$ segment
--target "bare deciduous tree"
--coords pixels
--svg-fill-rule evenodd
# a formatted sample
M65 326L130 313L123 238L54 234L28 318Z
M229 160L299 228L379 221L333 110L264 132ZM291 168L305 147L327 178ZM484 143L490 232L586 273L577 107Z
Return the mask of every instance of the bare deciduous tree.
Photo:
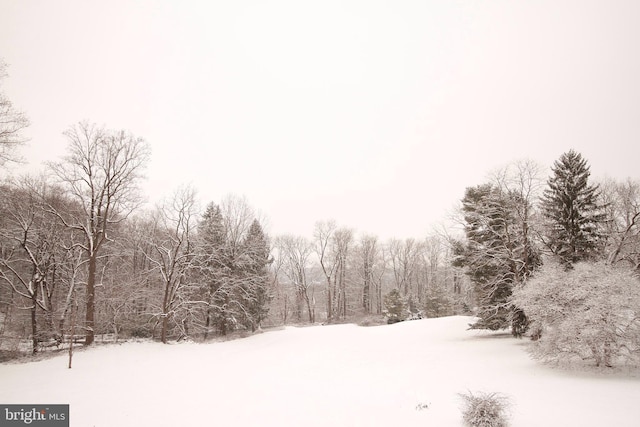
M274 291L274 297L272 301L272 308L271 313L275 313L279 321L286 325L289 318L290 306L290 301L289 296L281 280L282 270L284 263L284 258L281 256L276 256L270 266L270 273L272 281L271 287Z
M334 233L332 247L333 257L335 261L334 282L334 300L333 305L336 311L335 313L337 317L346 318L348 309L348 272L350 271L349 260L351 255L351 251L354 238L352 229L344 228L340 228Z
M495 172L492 180L495 186L505 193L517 194L512 207L516 218L519 223L523 240L521 249L522 253L517 262L522 264L516 267L523 272L529 272L533 270L534 266L529 265L535 250L531 245L534 235L534 228L541 228L536 222L535 202L542 196L544 181L541 172L541 167L536 163L530 160L519 160ZM518 279L522 281L526 279L526 275Z
M327 285L326 290L327 320L330 321L334 318L346 317L348 302L347 289L348 275L349 269L348 262L354 237L351 229L337 227L334 221L317 222L314 233L315 249L318 256L321 269Z
M282 270L287 277L294 288L296 293L296 298L295 315L297 320L301 322L302 312L302 304L306 305L310 324L315 322L315 302L313 294L310 295L310 287L311 283L308 279L310 257L312 250L311 244L305 238L287 235L276 238L275 245L278 252L278 257L282 258Z
M378 296L376 281L377 276L376 271L379 267L379 261L380 261L378 240L376 236L365 235L360 238L358 247L356 249L356 258L358 262L356 269L359 278L362 284L362 305L364 312L368 314L372 311L372 303Z
M220 206L228 249L232 252L229 254L233 259L237 256L241 248L243 240L247 233L256 215L245 198L236 195L230 194L223 199Z
M161 341L166 344L170 322L174 322L179 327L183 327L184 323L175 321L177 313L182 309L188 309L188 305L193 304L185 294L189 287L188 274L195 256L193 241L197 215L197 209L194 190L189 188L182 188L175 193L172 199L157 211L156 218L156 230L152 238L151 253L146 254L150 262L161 277L163 293L162 304L158 315L161 325ZM185 336L187 331L182 331Z
M420 253L420 243L411 237L403 241L396 239L391 239L388 244L389 258L394 276L395 286L401 292L404 297L409 296L416 278L418 257Z
M80 206L80 210L74 216L50 209L67 227L80 231L85 240L78 244L86 253L88 269L87 275L85 325L86 335L85 344L90 345L94 340L96 271L100 250L104 243L109 240L108 233L111 225L123 221L138 205L141 199L137 189L141 173L149 158L149 148L145 141L124 131L109 131L88 122L81 122L65 131L65 135L69 141L68 154L61 162L50 163L50 168L73 200Z
M329 245L332 239L336 229L335 221L321 221L316 223L314 233L314 247L319 259L319 263L324 277L326 281L326 303L327 321L331 322L333 315L333 308L332 303L334 295L332 281L336 265L335 260L331 257Z
M616 182L609 179L600 185L602 201L606 207L608 220L606 226L608 257L608 263L613 264L623 261L627 263L636 271L640 270L640 182L629 179L623 182Z

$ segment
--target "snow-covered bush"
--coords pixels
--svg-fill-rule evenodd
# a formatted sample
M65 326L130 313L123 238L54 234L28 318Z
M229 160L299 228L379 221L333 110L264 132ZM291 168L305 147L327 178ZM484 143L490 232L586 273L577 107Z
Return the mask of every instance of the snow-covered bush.
M547 264L540 270L523 286L515 290L512 301L521 308L534 323L533 329L540 332L540 337L534 345L533 354L543 360L560 363L581 360L592 362L597 366L612 366L616 364L637 364L640 360L640 283L636 275L628 268L612 266L602 263L578 263L568 270L559 265Z
M466 426L473 427L504 427L508 425L507 421L506 412L508 405L508 400L504 395L497 393L482 393L474 394L470 392L466 394L460 394L463 400L464 405L463 412L463 420Z

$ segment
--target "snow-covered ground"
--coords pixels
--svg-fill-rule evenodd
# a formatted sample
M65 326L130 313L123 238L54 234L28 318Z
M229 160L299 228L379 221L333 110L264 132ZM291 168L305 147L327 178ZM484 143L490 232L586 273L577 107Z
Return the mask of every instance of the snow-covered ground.
M473 391L501 392L511 400L510 416L513 426L638 426L640 422L640 376L636 374L614 374L569 372L544 366L530 359L525 350L526 341L512 339L509 335L465 330L470 318L451 317L408 322L369 328L347 325L294 328L269 332L238 340L211 344L184 344L131 343L93 348L74 354L74 368L69 371L65 355L38 362L0 365L0 403L50 404L69 403L71 426L186 426L190 425L231 426L461 426L461 400L458 394Z

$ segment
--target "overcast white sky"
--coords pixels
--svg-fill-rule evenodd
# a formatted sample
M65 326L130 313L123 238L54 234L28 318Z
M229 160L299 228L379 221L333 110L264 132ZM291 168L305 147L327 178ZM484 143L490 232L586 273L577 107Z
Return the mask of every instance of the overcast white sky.
M0 0L0 55L10 66L2 90L31 117L30 144L23 152L32 165L61 157L67 144L61 132L83 118L116 129L126 129L150 141L153 152L146 188L153 201L169 194L181 182L195 185L203 202L218 201L228 193L243 195L270 219L270 232L311 235L315 221L333 218L343 225L384 237L422 237L463 195L466 187L483 183L489 171L517 159L530 158L548 168L562 153L573 147L589 160L593 177L639 178L640 147L640 2L635 0L407 1L87 1Z

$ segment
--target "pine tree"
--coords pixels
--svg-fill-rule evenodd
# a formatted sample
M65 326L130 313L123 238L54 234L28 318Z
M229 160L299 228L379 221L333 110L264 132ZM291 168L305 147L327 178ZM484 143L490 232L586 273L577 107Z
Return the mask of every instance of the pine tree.
M552 170L553 174L548 181L548 187L544 192L542 199L542 208L544 216L550 221L550 226L546 234L546 243L553 253L557 255L565 266L570 266L579 261L596 258L600 251L603 237L600 231L600 226L605 219L603 207L598 205L598 185L589 185L590 169L585 159L577 152L572 150L562 155L554 164Z
M511 326L513 335L519 336L526 330L528 322L523 312L511 304L510 299L514 286L523 282L526 278L540 263L539 258L528 236L524 234L521 220L516 213L518 207L528 202L516 191L505 191L490 184L468 188L462 201L465 226L466 242L458 242L454 246L454 266L464 267L473 284L478 310L476 314L479 319L471 328L497 330Z
M396 323L405 320L406 316L406 311L407 305L401 295L399 289L394 289L384 296L384 312L387 317L388 323Z
M200 279L205 300L208 304L204 321L206 340L210 328L215 327L223 336L235 326L235 320L232 310L233 293L231 277L231 264L226 247L226 236L223 218L220 207L214 203L210 203L203 214L198 230L199 242L198 261Z
M244 241L244 252L246 259L244 267L244 272L245 276L243 296L245 300L246 313L246 322L253 331L260 326L261 322L266 318L268 311L268 305L272 298L272 296L269 291L269 280L267 267L272 261L270 254L269 244L261 226L257 220L254 220L249 228L247 235Z

